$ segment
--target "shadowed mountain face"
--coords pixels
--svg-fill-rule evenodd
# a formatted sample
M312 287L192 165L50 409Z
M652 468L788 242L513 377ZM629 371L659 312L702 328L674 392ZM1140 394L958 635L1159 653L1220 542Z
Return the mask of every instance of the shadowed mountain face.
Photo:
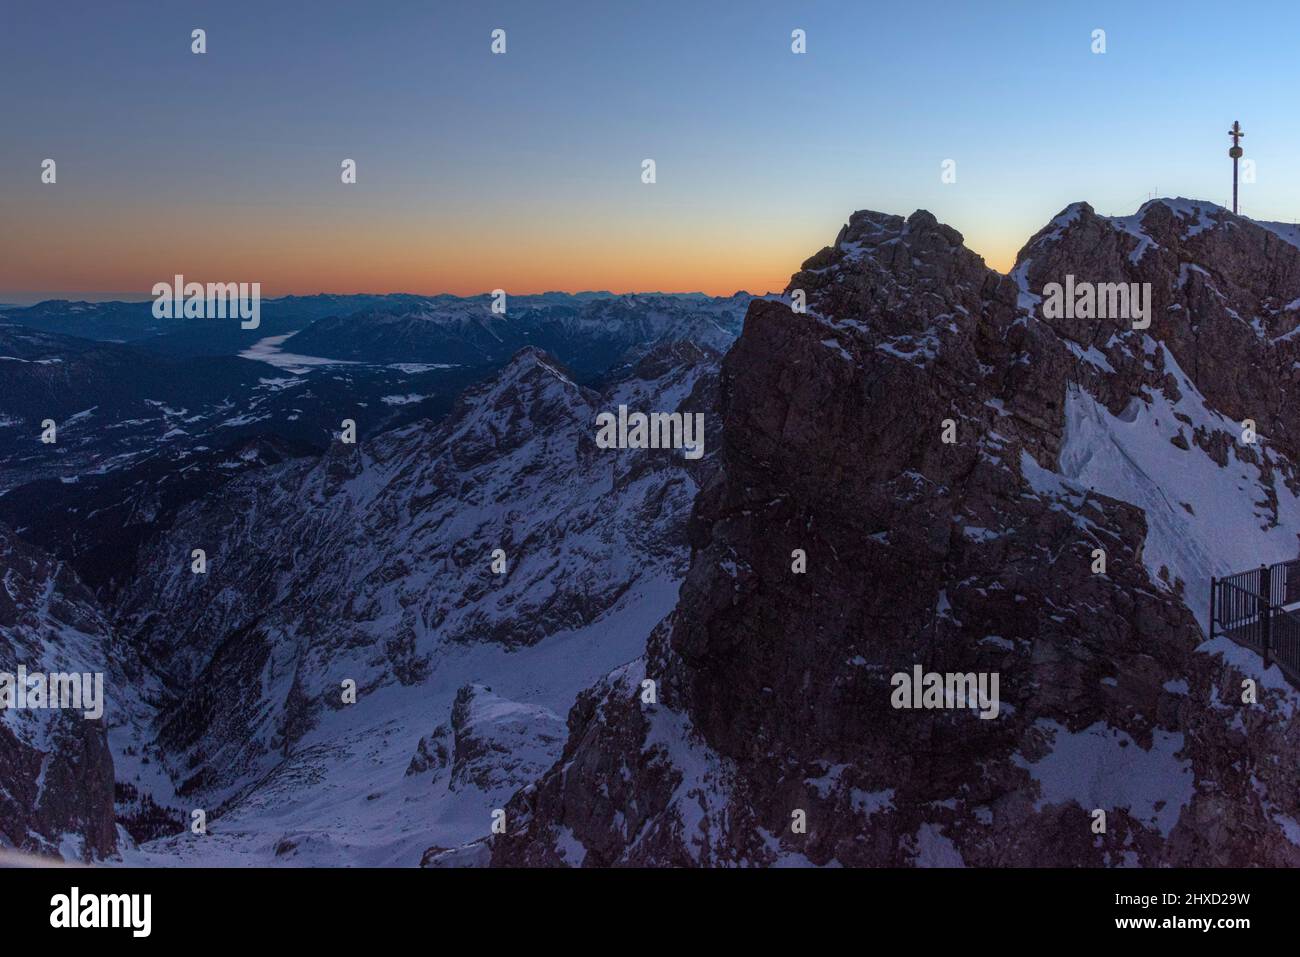
M653 635L645 659L615 673L575 705L564 755L536 786L517 795L507 810L514 826L492 846L494 864L916 864L1023 865L1294 864L1300 861L1293 691L1274 670L1223 639L1202 643L1208 576L1294 555L1300 522L1288 395L1294 379L1300 252L1274 230L1202 204L1162 200L1121 221L1071 206L1028 243L1009 278L992 272L927 212L903 218L862 211L790 281L807 295L806 315L774 301L753 302L741 337L725 359L721 387L725 439L720 472L694 505L692 561L676 611ZM1084 283L1151 283L1152 325L1136 330L1129 318L1047 319L1041 291L1069 275ZM891 675L922 671L998 675L1001 707L993 720L964 709L895 708ZM1259 704L1242 703L1244 678L1259 682ZM1241 418L1256 420L1262 439L1244 441ZM644 701L644 679L657 682L658 703Z

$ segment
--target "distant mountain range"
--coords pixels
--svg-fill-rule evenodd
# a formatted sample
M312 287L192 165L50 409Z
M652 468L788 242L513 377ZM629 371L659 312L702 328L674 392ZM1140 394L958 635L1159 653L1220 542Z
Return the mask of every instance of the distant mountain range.
M318 320L285 345L294 351L369 362L432 361L474 364L501 362L525 346L541 347L564 363L583 382L591 379L648 342L684 340L724 350L738 334L751 296L740 293L725 300L696 296L637 295L583 298L551 296L509 298L506 315L493 314L490 298L460 299L449 297L413 302L403 299L348 316L339 316Z
M722 300L698 294L620 294L586 292L574 294L560 293L506 297L506 314L492 312L492 296L336 295L291 296L264 300L258 329L242 330L238 322L215 319L155 319L152 302L85 302L50 300L27 307L0 307L0 320L45 332L95 340L134 344L140 348L172 357L235 354L263 338L296 334L293 352L345 360L379 362L500 363L526 344L547 348L585 373L597 371L606 358L634 343L662 337L674 327L717 322L735 338L750 296L742 291Z

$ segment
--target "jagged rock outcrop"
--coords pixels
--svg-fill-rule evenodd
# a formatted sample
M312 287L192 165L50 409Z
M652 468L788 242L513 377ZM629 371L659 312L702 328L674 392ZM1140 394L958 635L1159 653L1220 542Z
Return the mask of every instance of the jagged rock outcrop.
M482 685L466 685L458 694L452 710L451 722L454 738L450 786L454 789L476 787L492 800L503 801L519 788L530 783L555 761L564 743L564 719L548 709L506 700Z
M431 780L436 780L451 764L451 750L453 746L451 729L445 722L428 734L420 738L415 752L412 756L405 773L409 776L432 774Z
M1271 228L1189 201L1158 201L1125 220L1100 217L1084 204L1066 210L1028 243L1009 277L992 272L931 214L855 213L834 244L806 261L786 292L806 294L806 314L774 301L752 302L741 337L723 362L723 467L694 504L691 565L676 612L652 635L646 656L584 695L569 716L570 737L556 766L508 805L513 828L493 842L493 864L1234 865L1300 863L1295 691L1226 639L1201 644L1208 575L1294 555L1300 524L1286 405L1300 289L1300 252ZM1152 324L1046 316L1042 288L1069 275L1088 283L1151 282ZM998 675L1001 707L991 721L965 709L894 708L891 675L923 671ZM1259 705L1241 703L1243 677L1261 682ZM1258 421L1261 442L1242 439L1241 417ZM644 680L655 681L657 701L645 702ZM1106 811L1106 832L1095 834L1096 810Z

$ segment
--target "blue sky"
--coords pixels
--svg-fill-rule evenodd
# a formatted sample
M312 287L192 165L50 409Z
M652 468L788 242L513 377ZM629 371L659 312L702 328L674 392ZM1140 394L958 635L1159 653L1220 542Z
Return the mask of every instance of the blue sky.
M1300 151L1293 78L1300 5L1181 3L481 2L267 3L41 3L7 0L0 42L0 206L11 254L0 258L0 302L34 291L138 290L178 270L262 281L271 292L588 288L775 289L857 209L931 210L999 269L1046 220L1073 200L1089 200L1101 213L1128 214L1151 192L1227 202L1230 194L1227 127L1240 118L1258 181L1242 187L1244 214L1293 222L1300 214L1300 189L1289 169ZM344 188L337 173L343 157L358 160L358 185ZM39 163L47 156L58 160L59 183L41 185ZM507 55L491 56L489 33L507 29ZM208 54L190 53L192 28L207 30ZM641 159L656 159L658 183L640 183ZM790 32L806 30L808 53L790 53ZM1106 53L1091 53L1091 32L1106 30ZM939 180L944 159L956 160L957 182Z

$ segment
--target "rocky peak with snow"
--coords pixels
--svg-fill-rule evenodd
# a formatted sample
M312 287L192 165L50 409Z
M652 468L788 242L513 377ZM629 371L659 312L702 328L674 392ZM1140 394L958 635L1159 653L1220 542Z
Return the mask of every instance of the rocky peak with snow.
M907 218L866 211L855 212L832 245L824 248L804 263L788 284L787 295L800 288L806 293L808 309L877 341L896 341L901 349L922 348L936 321L969 315L969 308L977 306L990 274L979 257L965 248L960 232L940 223L927 211L919 210Z
M1295 417L1288 414L1289 398L1296 387L1300 345L1295 334L1300 322L1300 248L1280 235L1277 224L1257 223L1208 203L1180 199L1148 201L1133 217L1100 217L1086 203L1069 206L1023 248L1011 275L1018 281L1023 303L1042 319L1041 289L1049 282L1062 282L1066 275L1093 282L1150 284L1152 328L1138 332L1125 320L1091 317L1049 319L1053 329L1103 372L1114 371L1131 393L1142 372L1129 359L1151 353L1148 343L1160 343L1213 408L1235 421L1251 418L1271 444L1294 456L1300 437ZM1127 399L1115 393L1110 406Z
M809 311L756 299L722 368L722 467L694 504L692 561L676 611L652 636L646 656L591 690L573 710L564 755L536 786L518 793L508 809L518 826L494 843L493 863L953 865L1300 864L1294 709L1298 694L1260 661L1223 638L1207 644L1201 625L1209 576L1295 555L1300 524L1283 398L1290 388L1297 252L1273 229L1201 204L1162 200L1123 220L1100 217L1084 204L1067 209L1026 245L1011 276L997 275L930 214L855 213L833 244L806 261L786 291L805 290ZM891 675L923 671L999 675L1001 708L992 721L961 709L898 709L891 704ZM1151 283L1152 324L1043 314L1045 287L1070 275L1084 283ZM1242 680L1259 682L1259 704L1242 703ZM1259 422L1260 442L1242 440L1243 417ZM657 702L643 701L643 680L657 682ZM1097 810L1106 812L1106 832L1094 832Z

